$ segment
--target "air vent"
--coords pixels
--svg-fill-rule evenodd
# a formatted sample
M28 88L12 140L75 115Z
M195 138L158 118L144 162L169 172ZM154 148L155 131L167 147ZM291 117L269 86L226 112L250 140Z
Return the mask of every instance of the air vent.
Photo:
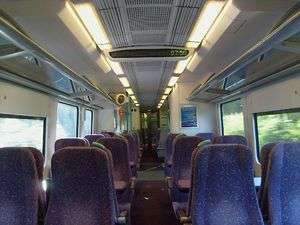
M114 59L131 58L181 58L185 58L189 55L190 51L188 49L180 48L162 48L156 49L150 48L152 49L136 49L118 50L114 50L116 51L109 52L109 56Z

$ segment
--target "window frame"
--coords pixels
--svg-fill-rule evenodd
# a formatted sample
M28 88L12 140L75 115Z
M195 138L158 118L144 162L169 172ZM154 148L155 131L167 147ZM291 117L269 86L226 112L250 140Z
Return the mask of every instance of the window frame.
M79 110L79 106L71 104L64 102L59 101L58 104L61 104L69 106L75 107L77 112L76 113L76 137L79 137L79 118L80 114Z
M291 109L275 110L271 111L259 112L253 113L254 125L254 133L256 148L256 153L258 161L260 161L260 148L259 137L258 126L258 122L257 120L258 116L271 115L277 115L287 113L300 113L300 108L289 108Z
M223 109L223 105L236 101L240 100L241 102L242 100L242 98L235 98L235 99L220 103L219 108L220 112L220 116L221 132L222 136L224 136L224 125L223 116L224 114ZM245 123L244 126L244 132L246 132L245 127ZM244 118L244 113L242 110L243 116Z
M90 111L91 113L91 125L90 123L91 127L90 133L92 134L93 133L94 123L94 111L92 109L86 108L84 110L84 115L86 119L86 113L85 115L86 111Z
M24 115L14 114L10 114L0 113L0 118L4 118L19 119L23 119L38 120L42 120L43 122L43 138L42 153L45 158L46 151L46 147L47 127L47 117L37 116Z

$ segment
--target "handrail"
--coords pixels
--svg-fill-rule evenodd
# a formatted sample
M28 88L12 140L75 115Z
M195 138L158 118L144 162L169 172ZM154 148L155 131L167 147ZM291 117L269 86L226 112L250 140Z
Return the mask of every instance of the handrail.
M85 88L90 91L94 94L105 98L114 104L118 105L114 99L107 93L99 87L95 86L85 79L80 76L76 73L70 68L62 62L54 57L53 55L49 53L35 42L16 28L1 15L0 16L0 33L17 46L26 51L30 53L36 57L48 63L61 73L61 74L69 79Z
M300 10L292 16L287 19L287 20L274 30L262 40L251 48L241 56L229 65L218 74L214 76L205 83L196 87L191 93L187 100L192 100L196 99L199 94L204 92L208 89L213 86L219 81L235 73L241 69L246 66L258 57L273 48L273 46L279 44L286 39L300 31L299 26L300 28Z

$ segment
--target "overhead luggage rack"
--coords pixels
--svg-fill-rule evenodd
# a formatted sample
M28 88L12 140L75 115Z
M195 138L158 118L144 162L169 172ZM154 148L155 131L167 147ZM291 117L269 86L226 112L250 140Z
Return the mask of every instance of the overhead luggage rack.
M297 12L278 27L262 40L250 49L239 58L229 65L219 73L212 76L207 81L195 88L189 96L189 100L198 100L211 102L215 101L219 101L261 86L274 81L294 75L297 72L299 72L300 62L300 52L299 48L300 40L300 12Z

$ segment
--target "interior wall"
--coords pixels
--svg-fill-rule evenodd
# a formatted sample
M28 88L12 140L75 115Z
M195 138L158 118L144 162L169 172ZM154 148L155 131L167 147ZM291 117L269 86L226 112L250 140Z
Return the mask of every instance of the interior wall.
M256 165L256 174L259 175L260 173L260 165L257 158L257 155L254 120L254 113L274 111L280 110L291 109L300 107L300 77L299 75L284 81L274 83L274 84L263 87L247 93L242 96L240 96L243 102L245 131L248 142L254 152L254 156ZM220 120L218 120L218 124L219 130L221 129Z
M194 83L178 83L174 88L173 92L171 94L168 99L170 108L170 131L173 133L184 133L187 135L194 135L200 132L217 132L216 109L216 104L210 103L204 103L188 101L187 98L194 86ZM197 119L198 127L194 128L181 128L181 117L180 112L181 106L185 105L195 105L197 108Z
M140 112L139 108L135 107L132 108L136 110L137 111L133 111L132 114L132 130L140 130Z
M101 109L103 110L99 110L95 113L97 114L97 118L98 124L97 122L97 127L95 127L95 131L102 131L102 130L114 132L115 130L114 113L114 109Z
M15 114L28 116L45 117L47 122L46 127L46 136L47 134L46 143L46 169L49 168L50 164L51 157L54 151L54 145L56 138L56 124L57 106L57 102L54 98L44 94L25 88L2 82L0 82L0 113L7 114Z

